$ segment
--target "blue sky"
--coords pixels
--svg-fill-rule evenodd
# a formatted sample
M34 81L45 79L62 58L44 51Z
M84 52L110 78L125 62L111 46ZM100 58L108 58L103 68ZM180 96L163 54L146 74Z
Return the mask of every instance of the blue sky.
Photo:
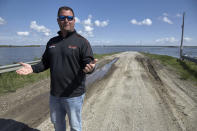
M58 8L61 6L69 6L73 8L77 21L75 27L78 33L79 33L88 39L92 45L160 45L164 46L175 45L180 45L182 18L182 13L186 11L185 20L184 45L192 45L197 46L197 0L0 0L0 45L25 45L40 44L45 45L50 38L57 35L59 28L56 20Z

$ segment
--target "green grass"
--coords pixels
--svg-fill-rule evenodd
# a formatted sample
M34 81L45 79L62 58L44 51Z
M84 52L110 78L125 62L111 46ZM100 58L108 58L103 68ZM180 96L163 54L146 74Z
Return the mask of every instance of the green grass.
M162 55L157 55L153 54L143 53L145 55L149 57L150 58L159 60L163 65L169 66L173 68L177 73L178 74L180 75L180 79L185 80L190 80L194 82L196 86L197 84L197 65L196 63L184 60L185 61L181 61L178 59L170 56Z
M50 76L50 71L48 70L46 71L45 71L41 73L34 73L29 75L23 76L24 75L19 75L14 71L15 72L11 72L0 74L0 95L11 92L15 92L17 89L22 88L31 84L47 78ZM102 59L105 56L109 55L113 55L114 53L110 54L101 54L103 55L98 54L94 54L94 57L98 59ZM37 60L40 58L36 58L33 60Z
M1 74L0 75L0 95L5 94L3 93L14 92L19 88L25 87L25 86L39 81L47 78L48 76L49 78L49 70L46 71L38 74L32 73L34 74L27 75L25 76L16 74L15 70L14 72L9 72Z

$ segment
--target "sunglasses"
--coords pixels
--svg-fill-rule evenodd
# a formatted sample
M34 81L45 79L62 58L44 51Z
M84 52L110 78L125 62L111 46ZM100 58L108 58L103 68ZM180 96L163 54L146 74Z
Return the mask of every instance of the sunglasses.
M72 16L60 16L57 18L61 21L63 21L67 18L68 21L71 21L75 18Z

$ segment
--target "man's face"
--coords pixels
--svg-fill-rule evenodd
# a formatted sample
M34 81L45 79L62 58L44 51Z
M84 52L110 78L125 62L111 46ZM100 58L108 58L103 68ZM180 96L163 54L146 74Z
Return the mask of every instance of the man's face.
M61 10L59 16L63 17L63 19L65 15L66 17L64 20L59 18L57 18L58 23L61 31L67 31L67 32L75 30L74 29L75 21L74 17L73 20L71 20L67 17L72 16L73 18L73 14L72 11L68 10Z

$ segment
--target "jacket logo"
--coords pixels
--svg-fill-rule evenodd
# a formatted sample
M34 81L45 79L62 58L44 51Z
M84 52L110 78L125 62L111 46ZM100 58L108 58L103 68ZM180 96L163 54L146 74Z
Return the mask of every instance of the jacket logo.
M57 46L53 45L50 45L49 48L55 48Z
M77 46L69 45L68 48L73 49L77 49Z

